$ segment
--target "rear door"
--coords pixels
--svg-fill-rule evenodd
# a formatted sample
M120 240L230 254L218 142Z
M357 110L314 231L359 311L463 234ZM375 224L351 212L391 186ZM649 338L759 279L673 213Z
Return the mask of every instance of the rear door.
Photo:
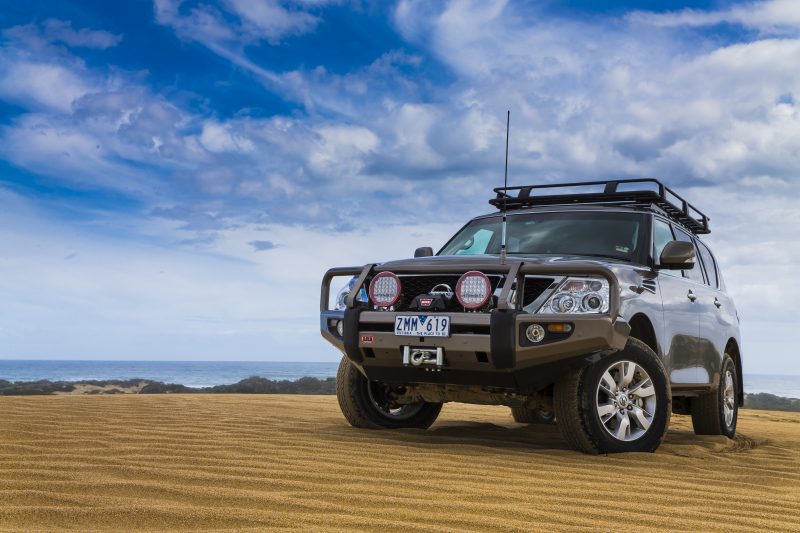
M701 355L702 377L707 377L708 381L701 381L705 383L717 382L715 376L719 373L722 359L727 342L735 328L736 320L735 310L732 299L722 290L722 281L716 261L708 247L698 239L694 239L705 274L708 288L702 295L703 303L703 313L700 317Z
M682 270L658 270L659 289L662 297L664 316L664 333L663 338L666 344L663 348L665 356L665 363L668 369L672 383L688 384L696 383L696 367L698 363L697 353L699 337L699 319L696 310L696 299L692 300L693 292L692 282L682 276ZM664 246L675 238L671 224L658 217L654 217L653 235L654 257L657 264Z

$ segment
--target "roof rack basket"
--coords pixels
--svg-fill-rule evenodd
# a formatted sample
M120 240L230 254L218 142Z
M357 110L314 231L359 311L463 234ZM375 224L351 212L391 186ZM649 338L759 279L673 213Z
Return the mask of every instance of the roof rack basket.
M646 206L656 206L673 220L681 224L695 234L710 234L708 217L658 180L650 178L534 185L495 188L496 197L488 202L499 209L505 208L509 210L548 205L579 204L608 204ZM560 194L533 194L540 191L561 188L597 187L603 185L603 192L568 193ZM619 184L637 184L657 185L657 190L642 189L618 191Z

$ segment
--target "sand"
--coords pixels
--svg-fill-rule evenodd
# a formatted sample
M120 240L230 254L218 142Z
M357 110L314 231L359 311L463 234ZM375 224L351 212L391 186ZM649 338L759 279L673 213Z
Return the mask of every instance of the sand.
M656 454L586 456L566 449L555 428L515 425L507 408L447 404L432 430L372 431L347 427L332 396L222 395L121 395L111 396L3 397L0 405L0 530L262 530L270 528L309 530L579 530L594 531L629 530L743 531L747 530L800 531L800 414L743 410L738 440L693 436L688 418L675 416L665 443Z

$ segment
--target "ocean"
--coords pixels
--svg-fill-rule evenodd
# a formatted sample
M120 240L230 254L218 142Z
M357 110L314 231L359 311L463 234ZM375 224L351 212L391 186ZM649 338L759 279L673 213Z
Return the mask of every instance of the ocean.
M77 360L0 360L0 379L12 381L33 381L45 379L55 381L103 380L140 378L169 383L176 383L192 387L203 387L234 383L254 375L275 380L293 380L306 376L320 378L335 377L339 362L248 362L226 361L99 361ZM800 376L781 375L745 374L745 391L749 393L764 392L785 397L800 398Z

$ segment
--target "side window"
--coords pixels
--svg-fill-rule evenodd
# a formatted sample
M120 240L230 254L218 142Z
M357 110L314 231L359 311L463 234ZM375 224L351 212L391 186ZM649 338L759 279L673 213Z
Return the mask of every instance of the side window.
M671 227L669 224L658 218L654 218L653 235L653 247L654 259L657 265L660 260L661 253L668 242L675 240ZM681 277L680 271L676 270L661 270L660 272L665 275Z
M683 270L683 275L687 278L700 283L705 283L702 270L701 261L697 252L697 248L695 244L695 253L697 257L695 264L695 267L689 270ZM680 229L676 228L676 236L677 240L687 242L693 242L693 240L689 234Z
M715 260L707 246L699 240L696 243L700 253L700 255L710 286L714 288L718 288L719 284Z
M654 218L654 258L657 264L665 245L674 239L674 237L670 225L657 218Z

